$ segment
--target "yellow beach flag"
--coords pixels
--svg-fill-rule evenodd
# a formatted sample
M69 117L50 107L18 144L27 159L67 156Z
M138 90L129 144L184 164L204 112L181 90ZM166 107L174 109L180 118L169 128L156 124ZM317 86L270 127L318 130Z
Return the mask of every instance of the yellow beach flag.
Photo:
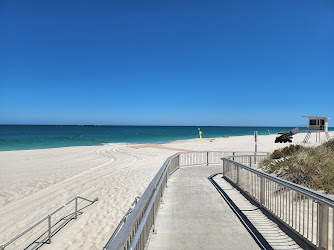
M199 132L200 139L202 139L202 131L200 131L200 128L198 128Z

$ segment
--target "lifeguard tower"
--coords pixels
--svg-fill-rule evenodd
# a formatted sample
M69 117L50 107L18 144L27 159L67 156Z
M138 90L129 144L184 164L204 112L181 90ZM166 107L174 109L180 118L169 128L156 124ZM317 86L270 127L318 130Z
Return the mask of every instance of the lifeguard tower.
M320 141L320 135L323 131L325 133L327 141L328 140L330 140L330 137L328 133L328 119L330 119L329 117L325 117L307 116L301 116L309 119L309 120L307 132L308 132L303 142L303 143L307 143L308 142L311 135L314 131L316 134L316 142Z

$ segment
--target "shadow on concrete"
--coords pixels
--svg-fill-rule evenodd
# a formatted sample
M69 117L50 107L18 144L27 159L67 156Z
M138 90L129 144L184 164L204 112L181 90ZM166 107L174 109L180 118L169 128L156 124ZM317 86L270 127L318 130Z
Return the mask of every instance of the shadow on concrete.
M222 173L218 173L208 177L209 180L217 190L238 218L245 228L250 234L255 241L261 249L273 249L269 244L254 226L248 219L244 214L236 205L232 200L218 184L213 179L213 178Z
M222 173L218 173L208 177L209 181L211 182L234 212L245 227L252 236L257 243L263 244L263 246L268 246L264 249L273 249L268 242L264 238L262 235L255 227L252 223L243 212L254 211L259 210L270 220L274 223L288 236L298 245L303 249L316 249L313 247L289 228L267 211L264 209L250 197L244 191L240 189L232 182L228 178L222 177L225 181L227 181L230 185L238 190L244 198L248 200L252 205L256 207L256 209L248 210L242 210L238 208L238 207L226 193L225 191L212 179L218 175L222 175ZM258 246L262 247L261 245Z

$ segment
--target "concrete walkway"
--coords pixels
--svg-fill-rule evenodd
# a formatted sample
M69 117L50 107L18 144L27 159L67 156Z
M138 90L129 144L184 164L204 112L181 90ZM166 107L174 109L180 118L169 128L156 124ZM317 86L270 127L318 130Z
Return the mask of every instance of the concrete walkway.
M163 196L163 202L160 207L157 218L156 225L157 233L152 235L148 248L151 250L160 249L273 249L270 243L271 238L280 244L275 244L274 249L299 249L300 247L288 236L277 227L264 215L249 202L232 186L218 175L214 175L222 172L222 166L194 166L181 168L174 173L169 180L168 185ZM255 218L261 221L261 228L267 232L267 235L260 232L256 229L250 220L244 215L240 216L217 188L213 185L212 181L220 186L224 194L229 193L231 199L241 202L243 207L252 218L252 210L256 214ZM268 241L262 236L264 235L270 240ZM210 181L208 177L213 176Z

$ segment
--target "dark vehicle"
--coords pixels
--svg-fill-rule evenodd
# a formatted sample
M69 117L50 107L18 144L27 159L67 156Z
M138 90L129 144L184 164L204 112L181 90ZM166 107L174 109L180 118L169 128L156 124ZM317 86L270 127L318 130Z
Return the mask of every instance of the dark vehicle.
M279 132L275 140L275 143L282 143L282 142L284 143L289 142L291 143L293 138L290 134L290 132Z
M275 143L283 143L281 142L285 143L287 142L291 143L293 138L293 135L297 134L300 131L298 127L290 131L280 132L277 133L277 136L275 140Z

